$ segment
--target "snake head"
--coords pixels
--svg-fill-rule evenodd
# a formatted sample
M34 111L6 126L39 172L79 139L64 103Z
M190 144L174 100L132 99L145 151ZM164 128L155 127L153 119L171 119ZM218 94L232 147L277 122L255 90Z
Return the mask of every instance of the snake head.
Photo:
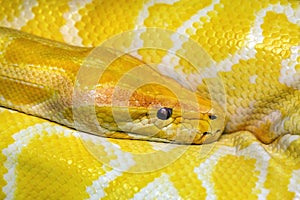
M207 99L202 98L200 95L184 87L173 79L160 73L152 67L132 57L126 55L121 57L103 70L102 75L95 91L91 92L93 97L92 102L95 102L96 113L99 126L92 129L97 131L89 131L106 137L138 139L156 141L170 142L190 144L199 144L212 142L218 139L224 129L224 116L222 111L218 105ZM87 119L91 115L82 115L83 111L78 114ZM87 74L91 74L89 70ZM92 124L88 122L86 124Z
M213 142L217 140L223 132L225 124L225 119L223 113L218 105L208 100L202 98L196 94L194 94L184 88L181 88L180 96L187 95L186 98L177 98L165 89L157 85L151 87L159 91L163 91L161 95L156 95L152 100L150 105L145 105L144 114L143 118L135 127L134 132L141 134L149 134L149 137L153 140L158 138L177 143L187 143L200 144ZM135 117L140 115L136 113L132 115L136 122L140 121ZM143 90L148 90L143 87Z
M105 95L108 96L115 96L115 102L111 101L111 106L104 106L103 101L98 98L98 104L96 113L99 113L98 120L101 127L108 130L110 135L105 136L112 137L138 139L154 141L170 142L188 144L200 144L213 142L217 140L223 132L225 123L224 117L223 113L218 105L213 103L209 100L203 99L199 95L177 85L179 89L171 91L163 85L157 84L146 84L132 91L127 88L120 87L116 87L100 92L103 93L111 93L114 91L115 95ZM178 84L175 82L171 84Z

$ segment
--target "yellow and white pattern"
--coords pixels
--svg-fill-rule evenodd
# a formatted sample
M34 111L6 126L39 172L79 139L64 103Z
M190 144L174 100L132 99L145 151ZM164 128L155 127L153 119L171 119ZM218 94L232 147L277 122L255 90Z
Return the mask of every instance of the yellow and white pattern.
M196 92L206 94L201 81L207 82L219 75L222 79L226 96L226 115L228 119L224 133L218 142L205 145L169 145L147 141L98 138L96 144L92 144L89 137L84 134L52 122L3 107L0 110L0 137L1 160L0 199L186 199L300 199L300 193L300 19L300 2L296 0L270 0L260 1L218 0L188 1L184 0L128 1L65 0L55 1L32 0L0 1L0 26L16 29L46 38L79 46L97 46L112 36L131 30L152 27L168 29L184 35L201 45L214 61L214 65L203 68L204 80L194 80L193 72L183 60L172 60L173 71L167 71L163 68L159 68L162 73L168 73L175 78L177 74L184 74L185 79L176 79L183 84L187 81L196 83L193 88ZM176 38L169 39L179 42L169 48L176 53L184 48L185 42ZM104 159L99 160L90 153L87 143ZM145 53L141 50L136 57L148 61ZM4 48L0 41L1 50L0 57L13 47ZM167 57L161 55L158 62L168 62ZM2 95L4 90L0 88L0 102L5 100ZM156 151L161 152L157 156L153 156ZM173 155L175 159L165 160ZM19 93L12 90L12 94ZM142 158L143 153L147 158Z

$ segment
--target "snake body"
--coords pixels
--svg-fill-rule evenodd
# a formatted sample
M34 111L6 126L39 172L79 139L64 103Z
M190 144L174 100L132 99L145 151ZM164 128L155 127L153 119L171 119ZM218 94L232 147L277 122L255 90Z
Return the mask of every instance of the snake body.
M300 198L300 192L300 149L300 63L300 1L221 1L121 1L75 1L26 1L19 3L14 1L0 2L0 116L0 144L2 151L0 172L2 176L0 198L57 198L63 196L67 198L148 199L162 198L187 199L247 197L252 198ZM136 43L135 51L116 55L117 50L102 44L131 47ZM102 69L102 77L94 82L94 77L80 70L85 67L89 71ZM166 119L158 119L157 113L160 108L173 110ZM216 141L210 144L190 146L164 143L157 143L152 141L201 144ZM111 43L105 42L118 35L125 36L131 36L121 43L118 37ZM96 137L67 128L69 127L109 138ZM93 125L90 113L95 114L99 125ZM167 47L166 49L147 49L154 46ZM94 84L80 82L82 73L84 79ZM109 64L101 67L107 58ZM95 52L101 57L91 56ZM169 57L168 50L174 53Z

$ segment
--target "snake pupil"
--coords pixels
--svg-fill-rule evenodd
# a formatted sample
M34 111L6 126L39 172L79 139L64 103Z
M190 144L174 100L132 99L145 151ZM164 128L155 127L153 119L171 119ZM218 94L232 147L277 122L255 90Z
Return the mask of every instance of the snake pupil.
M170 108L162 107L164 108L160 108L157 112L157 118L161 119L162 120L166 120L170 118L172 114L172 109Z

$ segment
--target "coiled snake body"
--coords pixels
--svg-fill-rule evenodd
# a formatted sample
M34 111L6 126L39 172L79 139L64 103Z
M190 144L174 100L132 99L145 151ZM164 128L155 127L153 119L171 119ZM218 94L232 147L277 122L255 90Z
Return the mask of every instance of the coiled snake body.
M257 198L300 198L300 136L300 54L300 5L298 0L282 1L178 1L75 1L25 1L21 3L10 1L0 1L0 115L1 175L0 183L2 187L0 198L53 199L61 198L120 199L160 199L172 198L176 199ZM171 142L180 143L211 144L197 145L167 144ZM88 133L104 136L99 138ZM84 132L78 132L70 128L75 128Z

